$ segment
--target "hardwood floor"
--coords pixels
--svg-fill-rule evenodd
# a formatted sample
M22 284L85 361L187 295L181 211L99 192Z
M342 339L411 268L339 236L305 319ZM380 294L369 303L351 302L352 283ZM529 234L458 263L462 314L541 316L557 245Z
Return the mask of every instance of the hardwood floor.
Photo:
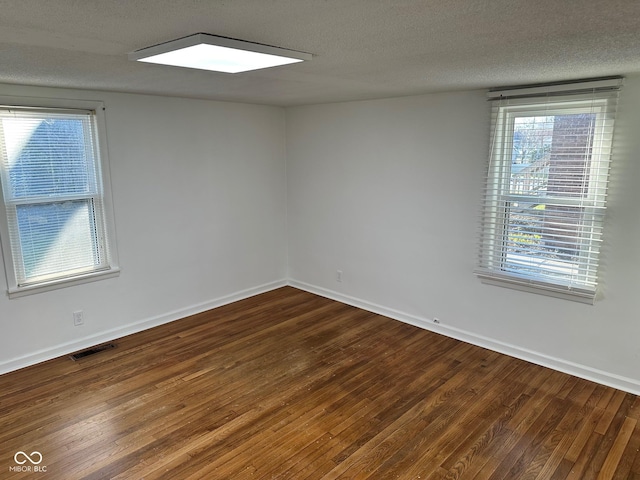
M158 479L334 479L640 479L640 401L638 397L470 345L288 287L277 290L115 341L118 347L75 362L65 357L0 376L0 479ZM37 461L37 451L43 460L27 473L16 471L16 460L32 465L19 450ZM46 474L32 471L46 466Z

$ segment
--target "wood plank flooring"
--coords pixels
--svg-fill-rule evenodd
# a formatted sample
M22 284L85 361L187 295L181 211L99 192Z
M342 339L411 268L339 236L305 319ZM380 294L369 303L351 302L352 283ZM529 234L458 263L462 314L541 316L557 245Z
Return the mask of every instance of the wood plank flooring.
M65 357L0 376L0 479L98 479L426 479L430 480L469 479L640 479L640 401L638 397L470 345L288 287L286 287L118 340L118 347L75 362ZM31 452L41 452L43 462L34 466L20 451L38 460ZM16 472L16 459L32 470ZM46 466L46 473L32 471Z

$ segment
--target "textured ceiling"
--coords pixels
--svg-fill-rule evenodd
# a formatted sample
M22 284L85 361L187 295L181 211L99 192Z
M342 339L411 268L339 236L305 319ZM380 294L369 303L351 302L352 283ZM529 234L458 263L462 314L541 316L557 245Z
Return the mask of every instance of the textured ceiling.
M640 0L207 0L0 0L0 83L10 83L159 94L288 106L292 105L399 96L432 92L470 89L640 72ZM230 37L312 53L315 58L310 62L239 74L224 74L132 62L126 57L128 52L199 32Z

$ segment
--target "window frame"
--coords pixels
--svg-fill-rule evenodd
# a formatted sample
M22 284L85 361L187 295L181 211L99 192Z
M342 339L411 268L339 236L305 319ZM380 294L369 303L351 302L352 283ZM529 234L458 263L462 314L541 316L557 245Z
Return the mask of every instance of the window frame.
M95 219L101 224L96 235L104 235L104 253L106 257L105 265L101 269L76 273L70 270L68 276L51 279L44 279L20 285L16 272L16 266L12 252L8 213L1 182L0 183L0 242L5 270L8 298L15 298L114 277L118 276L120 271L116 241L115 226L111 189L111 182L106 129L105 103L98 100L84 100L28 97L0 96L0 105L4 107L32 108L36 111L59 111L90 112L91 116L95 161L97 172L98 197L101 208L96 208ZM89 198L86 194L69 196L68 200Z
M552 296L590 304L594 303L597 290L597 262L600 252L595 255L596 263L595 267L588 263L593 257L584 253L598 247L593 240L585 244L578 243L579 250L576 261L572 262L580 276L589 271L593 271L594 285L584 282L564 281L543 275L519 273L507 265L507 243L511 230L509 216L513 211L511 206L514 202L553 205L565 207L574 205L581 209L580 226L591 233L603 231L607 189L613 139L613 131L605 133L605 124L612 120L611 99L606 96L600 98L595 91L579 91L580 96L563 95L553 98L537 95L517 97L503 105L494 106L491 125L492 142L486 181L485 201L483 205L479 257L479 266L476 273L483 283ZM519 194L512 190L512 159L516 118L592 113L596 115L586 197L554 194L542 196ZM616 88L607 87L608 91L617 90L621 84L621 78L617 78L611 82ZM584 93L594 93L593 98L583 98ZM490 92L489 97L501 101L497 95Z

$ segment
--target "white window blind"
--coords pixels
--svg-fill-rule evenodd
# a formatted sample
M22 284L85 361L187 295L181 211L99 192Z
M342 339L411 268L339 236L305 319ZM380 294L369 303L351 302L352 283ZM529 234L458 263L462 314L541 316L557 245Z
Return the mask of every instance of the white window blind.
M478 275L485 282L593 303L597 287L599 254L602 240L614 124L620 78L609 78L604 80L489 92L492 108L491 148L481 222Z
M0 168L5 214L5 230L9 238L3 240L5 263L12 266L10 288L18 289L77 277L107 270L111 267L109 246L106 233L102 181L94 111L11 107L0 107ZM7 260L7 245L11 255Z

